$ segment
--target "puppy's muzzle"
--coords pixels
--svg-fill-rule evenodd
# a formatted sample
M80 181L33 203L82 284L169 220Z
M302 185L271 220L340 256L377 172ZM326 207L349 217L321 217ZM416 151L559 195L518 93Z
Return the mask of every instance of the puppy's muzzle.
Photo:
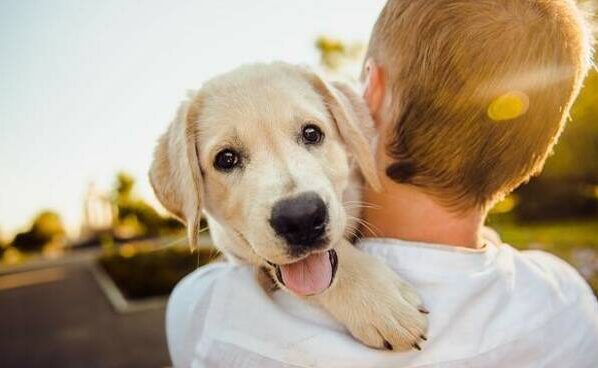
M276 202L272 209L271 217L269 222L276 234L284 239L289 246L291 255L303 255L311 250L320 248L327 244L326 233L326 229L329 217L327 207L321 197L316 192L306 192L292 198L283 199Z

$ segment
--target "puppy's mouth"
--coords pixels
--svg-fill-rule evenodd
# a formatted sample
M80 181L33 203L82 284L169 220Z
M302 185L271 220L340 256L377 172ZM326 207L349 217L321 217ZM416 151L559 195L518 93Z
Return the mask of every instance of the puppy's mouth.
M283 265L277 265L267 261L275 270L276 277L279 283L298 295L305 296L315 295L324 291L330 287L334 281L338 265L338 259L336 251L332 249L325 252L313 253L299 261Z

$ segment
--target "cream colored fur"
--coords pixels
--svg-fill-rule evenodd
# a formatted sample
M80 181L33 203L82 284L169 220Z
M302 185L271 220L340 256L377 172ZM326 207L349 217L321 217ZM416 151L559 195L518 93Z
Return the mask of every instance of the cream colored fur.
M426 332L427 322L418 296L412 288L384 265L372 257L356 250L347 239L356 228L359 210L355 204L359 201L362 176L374 188L380 187L368 139L372 122L366 107L358 96L346 85L327 83L308 69L281 63L244 66L210 81L179 108L178 115L159 142L150 172L150 180L157 196L167 209L187 224L190 243L196 245L201 213L207 218L214 243L231 260L246 262L267 270L272 270L268 263L283 264L298 261L287 252L287 245L273 231L268 221L273 204L282 198L307 191L315 191L325 200L330 216L327 235L338 256L338 269L334 282L325 292L306 298L320 305L347 327L353 336L369 346L402 350L416 348ZM242 169L225 174L214 169L213 162L217 153L225 147L234 147L243 152L246 163ZM298 142L301 127L308 122L319 125L326 138L320 146L309 149Z

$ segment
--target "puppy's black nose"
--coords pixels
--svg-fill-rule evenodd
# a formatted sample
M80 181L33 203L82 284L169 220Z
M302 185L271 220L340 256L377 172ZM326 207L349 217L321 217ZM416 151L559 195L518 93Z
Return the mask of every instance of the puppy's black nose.
M324 237L328 218L328 212L324 201L314 192L307 192L293 198L278 201L274 206L271 214L270 223L276 234L284 238L294 251L300 253L305 250L323 245L325 241Z

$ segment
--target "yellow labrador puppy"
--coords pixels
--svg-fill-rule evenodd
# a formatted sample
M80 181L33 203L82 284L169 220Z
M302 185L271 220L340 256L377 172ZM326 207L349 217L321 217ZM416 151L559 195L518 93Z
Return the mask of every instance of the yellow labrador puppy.
M355 249L348 240L357 225L359 190L363 177L375 189L379 184L366 130L371 124L369 113L359 97L348 86L325 81L307 69L282 63L246 65L210 81L179 108L178 115L159 142L150 172L150 179L155 192L162 204L187 225L190 242L196 245L201 214L206 216L214 243L230 259L249 263L267 271L278 286L320 305L345 326L355 338L372 347L399 350L417 348L425 337L427 319L419 297L412 288L378 260Z

